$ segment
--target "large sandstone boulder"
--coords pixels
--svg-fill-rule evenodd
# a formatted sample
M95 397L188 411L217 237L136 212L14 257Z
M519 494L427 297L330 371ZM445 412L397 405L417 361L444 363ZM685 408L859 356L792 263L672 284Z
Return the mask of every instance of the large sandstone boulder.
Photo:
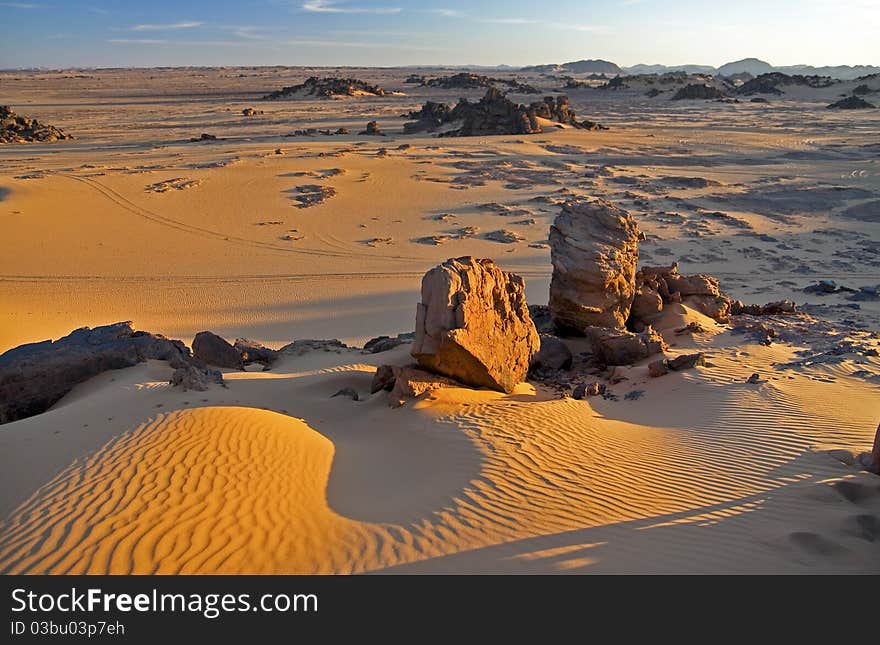
M216 367L242 370L244 366L244 361L240 352L220 336L209 331L203 331L196 334L192 346L194 357L208 365L212 365Z
M0 355L0 423L7 423L44 412L77 385L105 371L130 367L148 359L165 360L175 369L188 368L193 364L189 350L182 342L143 332L133 330L130 322L121 322L116 324L94 328L81 328L56 341L47 341L20 346ZM205 372L205 378L214 382L221 382L223 377Z
M524 282L521 277L501 270L491 260L463 257L449 260L427 272L422 281L421 301L417 309L415 337L411 353L421 366L469 385L510 392L525 379L532 357L540 349L540 339L530 316L524 293Z
M635 276L638 259L639 229L629 213L604 200L575 199L565 203L550 230L551 259L553 266L549 305L554 323L562 329L584 334L589 326L623 328L629 315L635 292Z

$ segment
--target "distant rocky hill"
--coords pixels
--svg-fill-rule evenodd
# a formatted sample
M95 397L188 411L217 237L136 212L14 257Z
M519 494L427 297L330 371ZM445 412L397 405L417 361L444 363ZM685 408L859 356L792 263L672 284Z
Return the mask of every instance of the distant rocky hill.
M725 77L746 73L756 77L760 75L770 73L774 71L773 66L766 62L755 58L748 58L737 61L728 63L720 67L716 70L716 74Z
M672 66L656 64L640 64L623 68L611 62L600 60L589 60L570 63L532 66L521 68L523 72L580 74L584 73L604 73L608 75L627 75L662 74L672 72L684 72L690 74L709 74L716 76L732 77L747 74L753 77L775 72L791 75L812 76L827 76L835 79L850 80L880 72L880 67L868 65L849 66L845 65L816 67L806 65L784 66L775 66L756 58L747 58L737 61L727 63L719 67L691 64Z
M623 73L623 70L615 63L599 59L591 59L589 60L582 60L560 64L552 64L531 66L520 68L524 72L552 73L587 74L595 74L618 75Z

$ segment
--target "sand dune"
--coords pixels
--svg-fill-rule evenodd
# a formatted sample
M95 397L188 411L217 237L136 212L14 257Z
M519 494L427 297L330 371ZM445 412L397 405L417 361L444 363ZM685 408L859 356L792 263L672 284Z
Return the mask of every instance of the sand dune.
M574 401L523 385L512 396L455 388L395 411L388 408L381 393L362 403L328 398L344 385L364 392L376 360L405 356L405 348L375 357L318 353L288 359L271 372L228 373L229 390L182 394L152 380L161 374L161 363L117 372L120 381L81 385L52 412L6 426L0 439L3 449L25 457L40 450L42 436L54 442L59 455L74 454L84 435L94 435L96 444L73 463L57 462L58 473L32 493L23 477L4 497L14 505L0 535L0 564L6 572L260 573L394 571L570 572L677 571L877 572L873 560L880 493L873 476L842 463L840 455L867 450L873 433L877 387L837 371L831 382L816 381L817 374L784 374L757 386L744 383L744 375L792 355L789 348L735 345L727 332L702 342L714 365L698 371L649 380L642 365L622 372L629 379L614 389L620 400ZM637 400L624 401L623 393L645 390ZM160 404L174 412L148 412Z

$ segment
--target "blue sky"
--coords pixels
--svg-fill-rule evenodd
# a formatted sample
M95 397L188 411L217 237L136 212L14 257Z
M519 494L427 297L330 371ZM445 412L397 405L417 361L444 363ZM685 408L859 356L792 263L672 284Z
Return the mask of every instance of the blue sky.
M186 1L33 0L20 2L0 2L0 68L39 66L270 65L305 65L532 64L600 57L624 65L647 63L716 65L753 55L777 65L880 64L880 0L744 0L721 2L710 0L511 0L414 2L410 0L200 0Z

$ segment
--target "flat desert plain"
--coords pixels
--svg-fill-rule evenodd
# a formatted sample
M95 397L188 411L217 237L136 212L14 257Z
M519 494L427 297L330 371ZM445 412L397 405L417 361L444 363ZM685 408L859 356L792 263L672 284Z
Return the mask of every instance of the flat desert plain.
M880 573L880 482L857 458L871 447L880 417L880 300L869 297L880 281L880 109L826 110L853 81L826 88L794 87L764 103L685 100L646 96L645 88L565 90L578 117L601 123L607 130L547 127L539 134L457 137L403 133L404 115L430 101L478 100L486 89L445 89L404 82L410 74L447 75L446 70L239 68L0 73L4 104L72 134L74 140L0 146L0 351L119 321L190 344L202 329L279 348L299 339L338 339L344 344L286 353L267 371L224 370L225 386L187 392L168 384L172 369L160 360L105 372L79 385L44 413L0 426L0 570L9 573L772 573ZM408 343L375 355L359 350L369 338L412 331L422 275L447 257L485 257L525 279L528 304L547 304L551 268L548 231L563 202L573 196L600 197L630 212L643 233L639 266L678 263L681 273L715 275L726 293L749 304L792 299L803 314L773 320L775 340L769 344L680 304L655 324L674 355L703 351L707 365L650 379L646 360L598 375L607 395L580 399L533 379L509 393L446 387L395 408L369 388L378 365L408 363ZM354 76L388 89L387 95L261 101L263 95L313 76ZM547 94L560 92L560 80L535 74L517 77ZM374 120L385 136L359 135ZM678 334L689 323L699 323L703 334ZM822 280L837 283L828 290L803 290ZM331 395L350 387L360 400ZM312 128L349 134L295 133Z

